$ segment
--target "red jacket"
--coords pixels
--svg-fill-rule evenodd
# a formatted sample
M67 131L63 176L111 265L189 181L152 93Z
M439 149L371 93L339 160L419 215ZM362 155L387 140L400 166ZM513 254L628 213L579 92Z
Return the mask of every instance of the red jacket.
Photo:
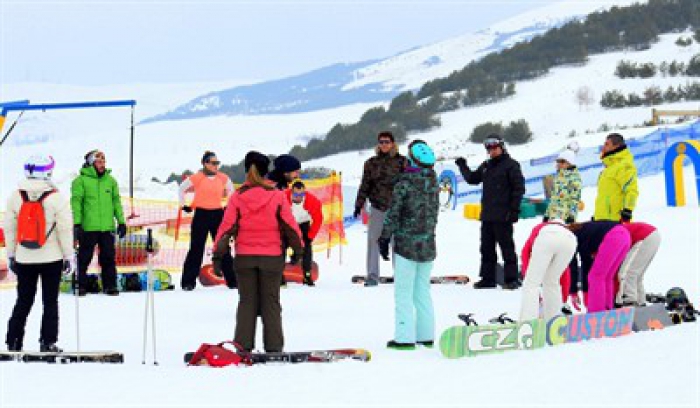
M542 223L534 227L529 237L523 246L521 255L522 263L521 271L524 279L528 268L532 250L535 240L542 228L547 225L553 224L562 225L558 223ZM566 302L568 299L570 283L570 271L568 265L560 279L560 283L561 285L563 302Z
M631 240L631 246L645 239L653 232L657 230L655 227L649 224L641 222L634 222L630 223L623 223L622 225L627 229L630 234Z
M307 191L303 204L303 208L308 212L312 219L309 231L309 239L314 240L323 224L322 202L315 196ZM285 193L289 204L292 206L291 189L287 189Z
M292 247L303 247L300 230L292 215L290 206L285 197L283 192L278 190L267 190L261 187L248 188L244 183L230 198L216 236L215 247L223 234L237 226L237 232L235 236L235 253L239 255L282 256L282 229L292 230L292 236L296 234L297 242L289 243ZM277 215L278 211L280 216L279 222Z

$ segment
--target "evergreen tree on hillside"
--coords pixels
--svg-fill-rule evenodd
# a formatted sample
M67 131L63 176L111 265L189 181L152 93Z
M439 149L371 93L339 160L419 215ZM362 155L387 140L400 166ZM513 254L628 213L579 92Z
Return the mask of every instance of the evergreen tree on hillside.
M685 70L685 74L688 76L700 76L700 54L696 54L690 61L687 66Z
M503 134L503 139L508 143L515 145L523 144L528 142L532 140L532 133L529 127L528 122L523 119L511 122L509 126L505 130Z
M495 134L500 135L504 135L504 129L501 122L496 123L490 122L486 122L486 123L476 126L473 130L470 136L469 140L474 143L482 143L491 135Z

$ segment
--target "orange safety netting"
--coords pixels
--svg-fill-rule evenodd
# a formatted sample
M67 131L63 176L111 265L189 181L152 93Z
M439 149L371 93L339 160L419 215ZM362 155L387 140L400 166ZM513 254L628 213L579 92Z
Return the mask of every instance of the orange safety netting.
M192 214L186 214L181 211L177 201L141 199L131 199L124 197L123 202L128 229L127 237L116 241L116 264L119 272L141 271L146 269L147 257L145 250L146 230L151 228L154 239L153 268L180 273L189 247ZM333 173L330 177L322 179L304 180L308 191L317 196L323 204L324 223L320 230L314 243L314 252L326 251L329 258L331 248L345 243L345 233L343 223L343 205L341 175ZM7 268L4 261L6 258L4 246L0 250L0 281ZM212 242L209 238L208 247L203 264L210 263ZM95 271L100 269L95 256L89 269ZM10 272L2 284L14 279Z

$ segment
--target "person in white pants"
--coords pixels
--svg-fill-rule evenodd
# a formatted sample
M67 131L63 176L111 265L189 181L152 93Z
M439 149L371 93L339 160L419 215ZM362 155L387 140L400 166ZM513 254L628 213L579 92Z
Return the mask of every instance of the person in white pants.
M619 289L615 301L616 304L624 306L644 306L646 299L646 295L643 282L645 274L649 266L656 254L660 246L661 240L660 234L656 228L649 224L641 222L624 223L623 225L630 233L632 245L618 272L618 279L620 283Z
M561 220L556 219L537 225L533 230L524 247L522 256L523 262L522 271L525 276L522 287L522 297L520 317L520 322L540 318L540 287L542 287L542 293L543 319L548 320L561 314L562 302L560 279L572 259L577 247L577 240L573 233L569 231Z

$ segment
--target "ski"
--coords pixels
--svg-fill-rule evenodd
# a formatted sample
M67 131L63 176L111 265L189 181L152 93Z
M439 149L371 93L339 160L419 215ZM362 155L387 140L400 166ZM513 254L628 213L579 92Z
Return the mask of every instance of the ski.
M261 352L254 352L246 354L251 364L284 363L322 363L339 361L344 360L352 360L366 362L371 361L371 353L363 349L334 349L330 350L320 350L296 352L273 352L269 353ZM193 352L184 353L184 363L189 364L195 353Z
M104 363L124 363L124 357L122 353L111 351L77 352L63 352L57 353L51 352L13 351L0 351L0 361L11 361L31 363L31 362L58 363L62 364L87 362Z
M470 278L465 275L449 275L445 276L435 276L431 277L431 284L451 284L462 285L466 284L470 282ZM364 284L367 280L367 276L356 275L351 278L351 282L355 284ZM394 277L388 277L382 276L378 279L380 284L394 284Z

